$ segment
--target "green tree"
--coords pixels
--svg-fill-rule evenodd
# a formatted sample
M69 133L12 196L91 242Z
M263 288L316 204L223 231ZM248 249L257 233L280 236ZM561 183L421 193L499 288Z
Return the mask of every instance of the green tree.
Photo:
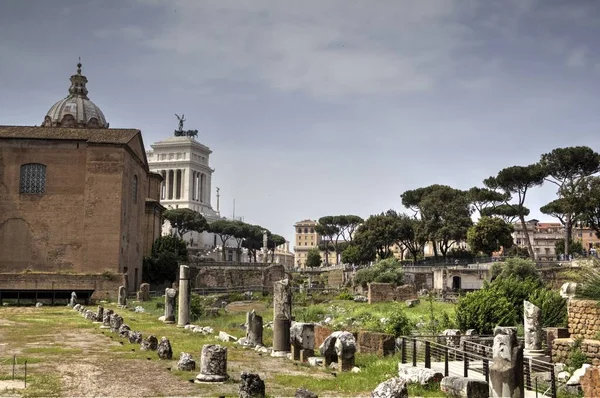
M529 256L533 259L535 256L531 243L525 219L525 202L528 191L533 188L542 184L546 175L545 169L540 164L533 164L528 166L513 166L500 170L496 176L484 180L484 184L490 189L502 192L505 196L505 204L513 209L520 220L528 247ZM516 199L516 203L509 203L514 198Z
M456 311L456 319L458 328L464 331L468 329L474 329L480 334L492 334L494 329L498 325L514 325L516 322L517 314L515 308L507 298L500 291L489 289L483 289L468 294L460 298L457 304Z
M281 236L276 234L271 234L269 231L267 244L267 248L271 253L271 262L274 262L275 251L278 246L282 245L286 242L285 238Z
M548 289L538 289L530 294L528 301L535 305L541 309L542 321L541 327L567 327L567 300L561 296L559 292Z
M329 265L329 244L334 242L334 238L339 232L339 228L337 224L334 216L327 216L321 217L318 221L318 225L315 226L315 231L321 236L323 241L325 254L325 266Z
M494 252L502 248L507 249L513 245L513 239L511 234L514 230L512 226L501 219L497 218L484 217L480 218L476 224L470 227L467 233L467 241L471 249L475 252L481 252L489 256Z
M398 232L397 234L398 244L405 248L411 255L416 263L418 256L422 254L424 246L427 240L427 236L424 230L424 224L421 220L402 214L397 216L398 218Z
M320 250L316 247L314 247L308 250L305 266L311 268L316 268L321 266L322 261L320 253Z
M185 208L180 209L168 209L163 214L164 219L169 221L171 225L173 234L177 234L181 239L188 232L192 231L201 232L206 231L208 227L208 224L205 218L199 213L193 210Z
M260 251L263 245L263 234L264 228L260 226L256 225L249 225L246 238L242 241L242 247L247 249L249 257L251 261L257 262L257 252Z
M474 211L480 212L480 216L486 215L482 212L493 212L496 207L504 203L505 199L505 195L501 193L495 191L488 188L473 187L466 192L467 197L473 208L473 212Z
M185 241L178 237L173 235L166 235L160 237L154 242L152 247L151 256L144 258L142 273L142 279L146 282L154 284L159 284L167 281L172 282L176 280L179 263L187 261L187 249Z
M584 179L579 185L577 192L579 198L578 207L579 217L580 221L585 223L596 232L596 236L600 237L600 177L595 176L591 176Z
M353 243L346 246L341 255L342 262L346 264L365 264L376 259L376 252L365 246L359 245L353 242Z
M566 255L570 254L569 244L572 240L572 231L573 223L580 209L578 205L579 200L580 186L590 176L594 175L600 171L600 155L587 146L578 146L574 147L557 148L550 152L542 155L540 163L545 172L547 181L557 186L558 203L555 204L552 210L558 210L558 213L554 211L549 214L562 214L563 216L559 218L565 227L565 236L564 251Z
M223 219L213 221L209 225L208 230L218 236L221 242L222 248L222 260L226 262L226 244L229 239L233 238L236 232L236 221Z
M572 254L573 253L579 253L579 254L583 253L584 249L583 249L581 241L577 241L573 242L572 240L569 245ZM560 240L560 241L555 242L555 251L557 255L565 254L565 251L564 240Z
M435 257L438 257L438 248L445 259L449 249L459 242L465 240L468 228L472 225L470 201L469 196L466 192L452 188L448 186L435 184L430 186L404 192L401 196L403 205L414 211L416 216L423 222L423 230L428 240L432 242Z
M360 246L363 253L375 252L380 259L389 258L392 254L392 247L399 239L399 215L393 210L388 210L387 212L370 216L357 230L356 235L353 241L356 245Z
M523 206L520 208L512 205L503 204L493 207L485 208L480 212L481 216L497 217L509 224L513 224L517 220L519 220L519 215L522 214L525 218L530 214L530 210L527 207Z

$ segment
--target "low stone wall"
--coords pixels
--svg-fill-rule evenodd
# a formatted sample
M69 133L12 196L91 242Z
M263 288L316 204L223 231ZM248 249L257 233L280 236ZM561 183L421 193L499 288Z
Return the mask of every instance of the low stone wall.
M339 269L341 270L333 270L328 272L327 275L328 286L331 288L339 288L343 286L344 282L344 270Z
M600 302L589 300L570 300L568 306L568 326L571 337L581 337L591 339L596 337L600 331Z
M571 350L575 340L571 338L564 338L562 339L554 339L552 347L552 362L567 362ZM584 339L581 344L581 350L587 357L590 362L596 364L600 364L600 340L594 340Z
M204 265L194 265L192 274L193 288L211 288L215 287L224 288L238 288L262 286L264 291L273 292L273 283L286 277L284 265L278 264L269 266L235 265L209 265L207 263Z
M314 337L315 341L314 344L315 350L318 350L320 346L323 342L330 334L334 332L334 330L324 326L319 325L315 325L314 328Z
M368 286L368 300L369 304L380 302L401 301L418 298L414 285L404 285L396 287L392 284L386 283L370 283Z
M66 274L30 272L32 273L0 273L0 291L93 291L91 299L96 300L117 298L119 286L126 285L126 276L123 274Z
M370 353L382 356L393 355L395 352L395 340L394 336L388 334L364 331L360 331L358 334L357 343L357 349L359 353Z

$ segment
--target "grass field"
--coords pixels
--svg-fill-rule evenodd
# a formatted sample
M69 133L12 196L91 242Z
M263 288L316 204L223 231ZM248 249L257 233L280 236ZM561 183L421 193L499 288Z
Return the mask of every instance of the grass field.
M0 307L0 381L10 375L13 355L18 358L17 377L22 377L23 361L28 361L28 389L0 391L0 395L12 394L26 396L238 396L239 377L242 370L257 373L265 380L268 396L293 396L297 387L305 387L324 397L368 396L379 383L397 374L398 357L379 358L372 355L356 354L356 365L362 369L360 373L339 373L257 353L232 343L216 342L215 337L221 330L237 337L244 337L245 311L229 312L222 309L216 317L202 317L192 323L214 328L215 335L205 336L159 322L156 318L162 314L161 298L143 303L131 303L145 307L146 313L137 313L108 304L104 307L114 309L133 330L141 331L143 335L165 336L170 339L174 352L173 361L161 361L154 352L139 351L139 347L85 319L77 312L65 307ZM309 315L314 317L329 315L336 321L352 324L348 319L358 319L365 311L377 318L383 318L401 308L414 323L426 320L431 310L428 303L422 303L414 308L406 309L403 303L382 303L374 305L344 300L320 301L328 298L299 297L294 312L298 320ZM189 383L198 372L181 372L176 370L176 362L182 352L191 353L199 366L201 346L208 343L228 346L228 372L231 378L227 383L213 385ZM272 319L272 308L268 297L255 303L266 324ZM410 386L410 396L444 396L438 391L430 391ZM453 315L453 305L433 303L436 314L445 311ZM271 345L272 333L270 328L264 328L264 342Z

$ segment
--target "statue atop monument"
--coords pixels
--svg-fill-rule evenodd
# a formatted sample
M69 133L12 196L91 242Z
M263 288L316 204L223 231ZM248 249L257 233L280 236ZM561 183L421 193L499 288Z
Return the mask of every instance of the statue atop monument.
M175 114L179 122L178 123L178 128L174 133L175 136L185 136L189 137L194 138L198 135L198 130L188 130L184 131L183 128L185 120L186 122L185 116L183 113L180 117L178 114Z

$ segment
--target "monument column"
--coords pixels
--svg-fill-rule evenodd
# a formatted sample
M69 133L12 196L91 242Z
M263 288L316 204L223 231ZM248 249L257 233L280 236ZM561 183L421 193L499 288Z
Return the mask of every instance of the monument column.
M171 175L171 171L170 169L166 169L165 171L166 175L165 182L165 199L168 200L169 198L169 192L171 185L171 180L170 182Z
M271 355L275 357L285 357L289 353L291 348L290 337L290 333L292 310L292 295L291 288L288 278L274 283L273 298L273 309L274 313L273 322L273 351Z
M190 307L190 291L189 286L190 270L189 266L185 265L180 265L179 291L178 312L178 320L177 327L185 327L185 325L189 323Z

